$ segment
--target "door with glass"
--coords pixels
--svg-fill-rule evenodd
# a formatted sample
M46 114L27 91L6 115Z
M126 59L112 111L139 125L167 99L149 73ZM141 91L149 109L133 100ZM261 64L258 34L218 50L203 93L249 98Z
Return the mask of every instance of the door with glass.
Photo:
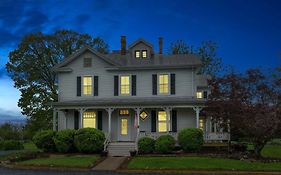
M118 140L121 141L130 141L130 117L128 116L119 116L118 125Z

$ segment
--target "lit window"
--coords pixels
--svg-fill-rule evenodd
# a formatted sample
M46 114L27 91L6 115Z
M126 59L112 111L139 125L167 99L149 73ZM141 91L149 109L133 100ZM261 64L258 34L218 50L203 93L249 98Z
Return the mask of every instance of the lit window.
M197 92L197 98L203 98L203 94L200 90L200 92Z
M145 120L147 117L148 116L146 112L144 111L140 113L140 118L143 120Z
M92 77L90 76L87 76L83 77L83 94L86 95L91 95L92 93Z
M128 119L124 118L122 118L121 121L121 135L127 135L128 133Z
M147 50L142 50L142 58L147 58Z
M130 93L130 76L120 76L120 93L123 95L129 95Z
M140 51L138 50L136 51L135 52L135 58L140 58Z
M166 112L164 111L159 111L158 114L158 132L167 132L169 128L167 128L167 123L166 123L168 119L167 118Z
M121 109L123 110L119 110L119 114L122 115L129 115L129 110L127 109Z
M199 126L201 130L204 130L204 119L201 118L199 121Z
M159 75L159 93L162 94L168 94L169 90L169 83L168 85L169 79L169 75L167 74L161 74L163 75Z
M83 115L83 128L96 128L96 113L94 112L84 112Z

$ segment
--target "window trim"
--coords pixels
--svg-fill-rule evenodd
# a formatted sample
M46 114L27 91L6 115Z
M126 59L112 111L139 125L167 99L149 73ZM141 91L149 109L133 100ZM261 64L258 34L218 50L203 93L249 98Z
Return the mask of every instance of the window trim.
M94 76L92 75L83 75L81 76L82 78L81 86L83 87L81 87L82 91L82 96L86 96L84 97L90 96L94 96ZM91 77L92 81L92 83L91 94L84 94L84 77Z
M171 89L170 84L171 80L170 79L170 74L172 73L167 73L163 72L165 73L157 73L157 95L171 95L171 92L170 87ZM158 77L161 75L168 75L168 92L166 93L160 93L160 86L159 82L160 78Z
M119 88L118 86L119 90L119 96L131 96L132 92L131 87L132 89L131 77L133 76L130 74L120 74L119 77ZM129 94L122 94L121 91L121 76L129 76Z
M135 58L140 59L138 58L143 58L140 56L142 56L141 52L142 54L141 50L135 50L135 53L134 51L135 54L134 54ZM136 56L137 51L138 53L139 51L139 57Z
M142 50L141 51L141 58L145 58L144 59L148 58L148 50ZM143 57L143 52L145 51L146 53L146 57Z

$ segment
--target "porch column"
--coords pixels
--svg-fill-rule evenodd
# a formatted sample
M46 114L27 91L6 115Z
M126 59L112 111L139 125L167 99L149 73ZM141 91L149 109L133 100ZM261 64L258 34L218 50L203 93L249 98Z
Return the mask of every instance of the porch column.
M197 106L195 107L193 107L193 109L196 113L196 128L200 128L199 118L200 112L202 108Z
M166 117L166 122L167 132L168 134L171 128L170 127L170 120L171 120L170 116L172 108L170 107L166 107L164 108L165 110L167 119Z
M114 108L106 108L106 110L108 113L108 141L112 140L111 139L111 119L112 113L114 110Z
M80 124L79 128L83 128L83 113L87 110L83 108L81 108L79 109L80 117L80 121L79 126Z
M57 123L56 119L57 111L54 107L53 112L53 131L56 131L56 121Z
M137 143L139 138L140 128L140 121L139 117L140 119L139 115L140 117L140 113L142 109L143 108L136 108L134 109L136 113L135 115L136 115L134 120L138 119L137 120L137 133L135 143L135 147L136 151L138 151L138 147Z

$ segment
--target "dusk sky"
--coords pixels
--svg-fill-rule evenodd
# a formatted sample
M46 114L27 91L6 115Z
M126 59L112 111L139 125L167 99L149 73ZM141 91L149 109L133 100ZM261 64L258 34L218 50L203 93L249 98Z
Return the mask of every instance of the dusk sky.
M281 64L281 0L196 0L144 1L124 0L120 1L114 0L85 1L63 0L21 0L17 1L5 0L0 0L0 120L6 120L23 118L17 105L20 94L18 90L13 87L13 82L8 76L5 70L5 65L8 60L8 55L17 45L23 36L29 33L34 32L52 33L58 29L70 29L82 33L87 33L94 37L99 36L103 38L109 45L111 50L116 50L120 48L120 35L126 35L128 44L139 38L144 38L153 44L157 50L157 40L160 35L164 38L164 47L166 50L170 43L178 39L183 39L186 43L198 46L203 41L211 40L217 43L219 47L218 54L222 59L224 64L233 65L236 70L242 71L248 68L260 67L265 68L272 68Z

